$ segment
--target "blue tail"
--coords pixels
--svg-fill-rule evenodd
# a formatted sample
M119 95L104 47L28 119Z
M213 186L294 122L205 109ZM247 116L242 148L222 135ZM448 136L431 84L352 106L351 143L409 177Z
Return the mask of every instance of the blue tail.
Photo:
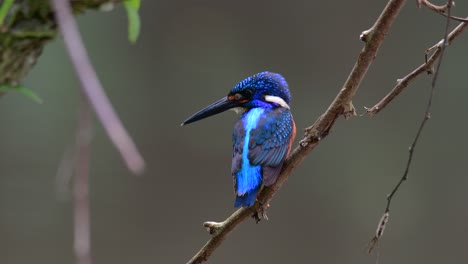
M257 194L259 190L262 183L262 170L260 165L254 166L250 165L248 160L236 174L236 200L234 206L237 207L241 206L243 207L247 207L251 206L255 203Z
M236 199L234 205L236 207L241 207L239 206L245 207L249 207L253 205L255 203L257 195L259 188L258 188L248 192L241 196L236 196Z

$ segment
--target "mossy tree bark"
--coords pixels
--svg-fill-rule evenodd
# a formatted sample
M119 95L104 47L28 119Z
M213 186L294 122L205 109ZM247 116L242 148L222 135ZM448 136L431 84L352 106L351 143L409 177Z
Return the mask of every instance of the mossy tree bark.
M0 85L17 86L36 63L43 49L47 42L53 39L58 35L57 26L52 9L48 0L15 0L6 13L0 26ZM112 4L123 0L71 0L74 13L79 14L89 9L96 9L100 7L104 4ZM0 9L7 1L0 1Z

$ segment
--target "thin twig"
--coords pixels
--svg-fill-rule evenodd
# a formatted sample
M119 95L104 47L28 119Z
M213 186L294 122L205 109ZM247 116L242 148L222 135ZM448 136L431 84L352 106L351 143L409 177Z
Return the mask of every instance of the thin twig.
M450 16L445 13L447 11L448 7L448 5L446 4L441 6L433 4L427 0L417 0L417 3L418 7L425 6L429 8L431 10L445 17L449 17L450 19L461 22L468 22L468 19L455 16ZM452 7L454 4L452 0L452 2Z
M221 244L232 230L250 216L263 208L267 205L274 195L288 179L292 172L320 142L320 140L327 136L334 123L340 115L349 116L355 113L352 100L361 82L370 66L377 54L378 49L381 45L393 22L406 1L404 0L390 0L371 29L364 31L361 38L366 43L342 88L325 113L320 116L312 126L306 128L305 134L299 145L292 152L286 160L277 181L271 186L263 189L258 196L257 201L252 207L239 209L224 221L219 223L215 222L206 222L204 225L212 236L210 240L188 262L189 264L205 262L211 255Z
M71 9L69 0L52 0L52 4L59 27L64 39L65 45L80 82L83 91L111 140L122 156L129 170L136 174L142 173L145 165L142 157L138 151L134 143L128 134L114 110L102 87L85 49L75 20Z
M427 0L417 0L417 4L419 8L424 5L425 6L429 7L428 8L437 12L444 12L448 10L449 9L449 5L448 4L442 5L437 5L433 4Z
M81 99L78 120L75 153L75 170L73 192L74 218L74 250L77 264L91 264L92 262L91 254L90 223L89 179L90 149L91 140L92 118L91 109L87 99L84 95L81 95Z
M438 12L437 13L445 17L447 17L451 19L452 20L454 20L460 22L468 22L468 18L464 18L456 16L449 16L444 13Z
M426 124L430 117L430 113L433 99L435 91L436 85L440 71L440 67L442 62L446 47L449 43L450 16L452 4L452 0L449 0L446 6L447 10L447 16L445 29L444 36L442 44L440 48L440 57L435 70L431 85L430 95L429 96L424 115L413 141L409 149L409 154L405 170L402 176L391 192L387 197L387 201L385 210L382 219L386 219L379 221L377 232L373 238L372 238L369 250L369 254L373 248L378 242L380 238L383 234L383 232L388 221L392 199L396 193L399 189L403 182L407 180L410 167L411 167L414 151L419 139L422 132Z
M443 39L436 44L432 47L427 50L426 53L433 51L432 55L425 62L403 78L397 80L396 86L383 98L376 104L370 108L366 108L368 114L372 116L380 112L393 100L413 81L422 74L426 72L432 73L434 64L441 56L441 51L443 44ZM468 23L462 22L454 29L449 33L448 38L448 45L450 45L464 30L468 28Z

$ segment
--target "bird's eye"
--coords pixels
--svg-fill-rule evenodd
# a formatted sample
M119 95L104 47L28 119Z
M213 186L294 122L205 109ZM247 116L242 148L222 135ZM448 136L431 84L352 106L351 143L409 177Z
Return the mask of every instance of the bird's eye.
M242 95L245 99L249 99L251 98L253 94L253 90L251 89L247 89L243 91L242 90Z
M230 93L228 96L228 100L242 102L240 103L244 103L248 101L252 98L253 94L253 90L249 88L239 92L235 93Z

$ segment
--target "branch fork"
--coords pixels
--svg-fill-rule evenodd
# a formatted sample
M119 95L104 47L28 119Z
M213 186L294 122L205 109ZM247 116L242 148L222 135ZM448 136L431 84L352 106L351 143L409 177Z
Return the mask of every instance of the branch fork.
M425 6L434 11L439 12L445 13L449 7L449 3L442 5L437 5L433 4L427 0L417 0L417 4L418 8L422 8L420 7ZM453 1L452 0L450 6L455 6L455 2Z
M431 10L445 17L448 17L453 20L461 22L468 22L468 18L463 18L446 14L447 10L450 8L455 6L455 1L451 1L444 5L436 5L427 0L417 0L417 7L420 8L423 6L425 6Z
M346 120L347 120L352 117L357 116L357 113L353 104L352 101L350 101L343 105L343 115Z
M451 44L453 40L461 34L464 30L468 28L468 23L462 22L454 29L449 33L446 44L443 39L438 42L434 45L425 51L425 63L424 63L402 78L396 80L396 84L392 90L376 104L370 108L365 108L368 115L372 117L373 116L381 111L392 101L408 86L410 82L414 81L414 80L423 73L433 74L434 70L434 66L436 61L440 58L442 49L443 47Z

